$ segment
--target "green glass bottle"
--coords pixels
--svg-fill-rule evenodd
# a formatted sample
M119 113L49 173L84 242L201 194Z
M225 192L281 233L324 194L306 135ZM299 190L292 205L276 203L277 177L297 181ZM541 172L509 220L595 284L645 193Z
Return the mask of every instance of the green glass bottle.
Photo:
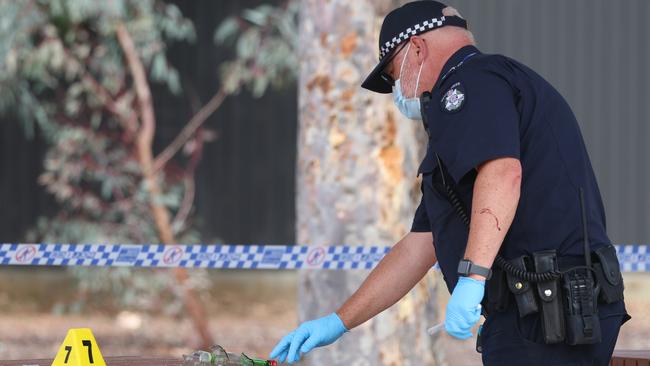
M199 350L194 352L189 355L184 355L183 358L184 361L183 366L254 366L277 366L277 362L274 360L269 360L254 358L252 358L243 353L239 355L226 352L223 347L216 345L211 348L211 352Z

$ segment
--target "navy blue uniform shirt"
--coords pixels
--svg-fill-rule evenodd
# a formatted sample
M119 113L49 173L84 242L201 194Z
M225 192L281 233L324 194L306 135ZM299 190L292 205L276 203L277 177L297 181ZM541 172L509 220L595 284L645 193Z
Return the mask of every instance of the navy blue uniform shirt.
M539 75L519 62L503 56L481 54L474 46L466 46L457 51L444 66L429 98L421 98L423 121L429 135L427 152L418 172L423 177L422 186L423 197L413 220L412 232L432 232L437 258L449 290L453 289L457 281L457 266L465 251L468 235L468 229L450 203L441 182L442 177L437 160L453 186L470 214L474 182L477 174L476 167L489 160L506 157L519 158L523 170L520 200L511 226L499 252L508 259L546 249L557 249L558 256L583 255L583 242L579 188L584 190L588 227L592 249L611 242L606 233L604 209L594 173L575 117L566 101L552 86Z

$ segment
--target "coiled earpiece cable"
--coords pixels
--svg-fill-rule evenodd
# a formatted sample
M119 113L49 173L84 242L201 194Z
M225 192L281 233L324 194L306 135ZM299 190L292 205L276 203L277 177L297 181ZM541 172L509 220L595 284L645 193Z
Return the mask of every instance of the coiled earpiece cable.
M500 255L502 254L497 254L494 263L506 272L525 281L532 282L547 282L559 279L562 275L562 273L558 271L548 271L539 273L526 270L515 266ZM452 186L446 182L444 172L438 156L436 153L437 164L441 174L443 186L444 186L450 203L461 219L465 224L469 231L470 220L465 206Z

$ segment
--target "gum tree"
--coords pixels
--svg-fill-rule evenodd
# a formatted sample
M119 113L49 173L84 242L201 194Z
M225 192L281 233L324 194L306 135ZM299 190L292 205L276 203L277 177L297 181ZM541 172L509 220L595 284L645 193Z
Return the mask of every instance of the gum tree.
M201 125L221 104L226 97L237 93L243 87L250 89L256 96L262 95L270 86L278 87L293 74L285 59L278 61L277 52L287 48L287 41L274 25L278 17L291 27L289 8L264 8L252 9L224 23L214 35L218 42L231 42L237 49L235 60L214 67L224 81L212 98L197 110L174 140L160 151L154 151L153 146L157 124L150 85L154 83L163 84L174 94L182 93L180 77L165 55L172 42L193 42L194 26L174 5L158 0L87 1L83 0L0 0L0 37L0 111L16 118L30 137L38 130L48 147L39 181L60 205L54 217L41 217L27 239L54 242L91 243L141 243L160 242L166 244L197 242L201 239L192 225L191 215L194 198L194 171L201 158L202 146L212 135ZM157 307L165 289L175 298L180 298L204 346L212 345L205 312L196 289L197 280L192 280L184 269L173 269L176 285L170 287L164 272L133 272L125 269L107 270L74 269L82 280L82 292L93 291L111 281L116 282L113 291L125 305Z
M360 88L361 81L377 62L377 40L380 23L387 11L399 5L398 1L390 0L380 1L306 0L301 2L300 24L299 125L297 196L297 242L320 245L344 243L349 244L391 245L408 231L419 196L419 186L415 178L423 142L421 125L400 117L389 97L371 93ZM310 365L434 365L433 339L426 334L426 327L437 319L432 279L428 277L393 307L326 348L313 351L306 359ZM368 271L313 271L301 273L299 284L300 320L313 319L335 310L361 283Z

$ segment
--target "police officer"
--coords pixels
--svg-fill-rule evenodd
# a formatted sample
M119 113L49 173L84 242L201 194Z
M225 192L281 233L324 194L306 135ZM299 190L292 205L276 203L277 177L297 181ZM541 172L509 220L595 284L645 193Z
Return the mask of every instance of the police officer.
M279 342L269 357L292 363L315 347L327 345L401 299L437 261L451 295L446 309L445 330L453 337L466 340L482 314L487 316L479 335L483 361L487 365L608 365L621 324L628 319L622 297L622 280L615 253L605 230L604 208L587 152L575 116L561 95L538 74L515 60L499 55L485 55L478 50L463 18L453 9L433 0L411 2L389 13L382 24L379 43L380 61L361 86L377 93L392 93L395 104L406 117L421 121L429 138L426 155L420 166L423 197L414 217L411 232L399 241L355 293L335 313L303 323Z

